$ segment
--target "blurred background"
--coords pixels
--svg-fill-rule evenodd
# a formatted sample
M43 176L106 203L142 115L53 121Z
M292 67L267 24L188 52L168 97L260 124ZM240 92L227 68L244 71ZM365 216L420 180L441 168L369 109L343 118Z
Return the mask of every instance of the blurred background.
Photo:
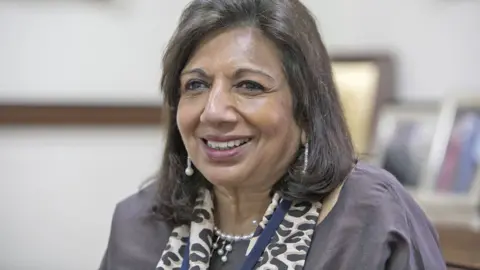
M80 270L97 268L107 243L112 213L116 203L136 191L143 182L156 173L162 158L164 130L161 121L159 86L161 56L182 10L189 1L129 0L0 0L0 269ZM401 180L438 227L446 259L456 263L480 266L478 257L480 246L478 223L479 203L480 117L480 0L334 0L303 0L317 18L319 28L333 60L335 73L351 129L359 152L368 154L365 158L387 169ZM461 128L463 144L456 141L456 127L466 122L469 128ZM451 154L455 145L466 151L456 155ZM366 119L354 119L361 109Z

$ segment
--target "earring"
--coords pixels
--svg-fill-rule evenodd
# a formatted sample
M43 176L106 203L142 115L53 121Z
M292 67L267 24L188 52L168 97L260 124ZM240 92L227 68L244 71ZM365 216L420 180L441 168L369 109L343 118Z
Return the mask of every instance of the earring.
M188 176L192 176L194 172L193 168L192 167L192 163L190 157L187 157L187 168L185 170L185 174Z
M302 173L303 174L305 175L307 171L308 162L309 152L308 141L306 144L305 142L304 149L305 149L304 152L304 161Z

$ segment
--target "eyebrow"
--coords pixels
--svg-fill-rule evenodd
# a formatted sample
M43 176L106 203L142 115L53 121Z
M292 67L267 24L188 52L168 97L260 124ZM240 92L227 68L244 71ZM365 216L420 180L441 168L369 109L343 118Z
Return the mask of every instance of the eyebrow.
M209 77L208 75L203 69L199 68L195 68L193 69L182 71L180 75L183 76L183 75L194 74L194 73L199 75L203 77Z
M234 77L238 77L240 76L244 73L253 73L262 75L269 78L269 79L274 80L272 76L265 72L259 69L249 68L240 68L235 71L234 76ZM201 76L206 78L210 77L203 69L199 68L192 68L194 69L186 70L180 73L181 76L189 74L197 74Z
M261 69L247 68L240 68L236 70L234 74L235 77L239 77L241 74L246 73L254 73L262 75L267 77L272 80L274 80L274 78L270 75L264 71L260 70Z

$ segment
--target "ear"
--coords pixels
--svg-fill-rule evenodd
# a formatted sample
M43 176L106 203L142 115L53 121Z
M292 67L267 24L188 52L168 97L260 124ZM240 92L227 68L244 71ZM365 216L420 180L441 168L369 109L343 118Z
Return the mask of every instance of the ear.
M306 133L302 128L301 133L301 144L304 145L307 143L307 137Z

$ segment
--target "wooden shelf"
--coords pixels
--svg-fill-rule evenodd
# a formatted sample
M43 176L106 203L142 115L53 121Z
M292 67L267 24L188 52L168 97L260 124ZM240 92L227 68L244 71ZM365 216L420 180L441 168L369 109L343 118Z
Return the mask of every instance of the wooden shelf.
M452 265L462 266L464 268L451 268L454 269L480 269L480 232L476 232L471 229L453 226L444 226L440 225L436 226L440 239L440 243L445 260Z
M162 121L162 106L121 105L85 105L79 104L71 105L49 104L36 105L24 104L0 104L0 125L159 125Z

